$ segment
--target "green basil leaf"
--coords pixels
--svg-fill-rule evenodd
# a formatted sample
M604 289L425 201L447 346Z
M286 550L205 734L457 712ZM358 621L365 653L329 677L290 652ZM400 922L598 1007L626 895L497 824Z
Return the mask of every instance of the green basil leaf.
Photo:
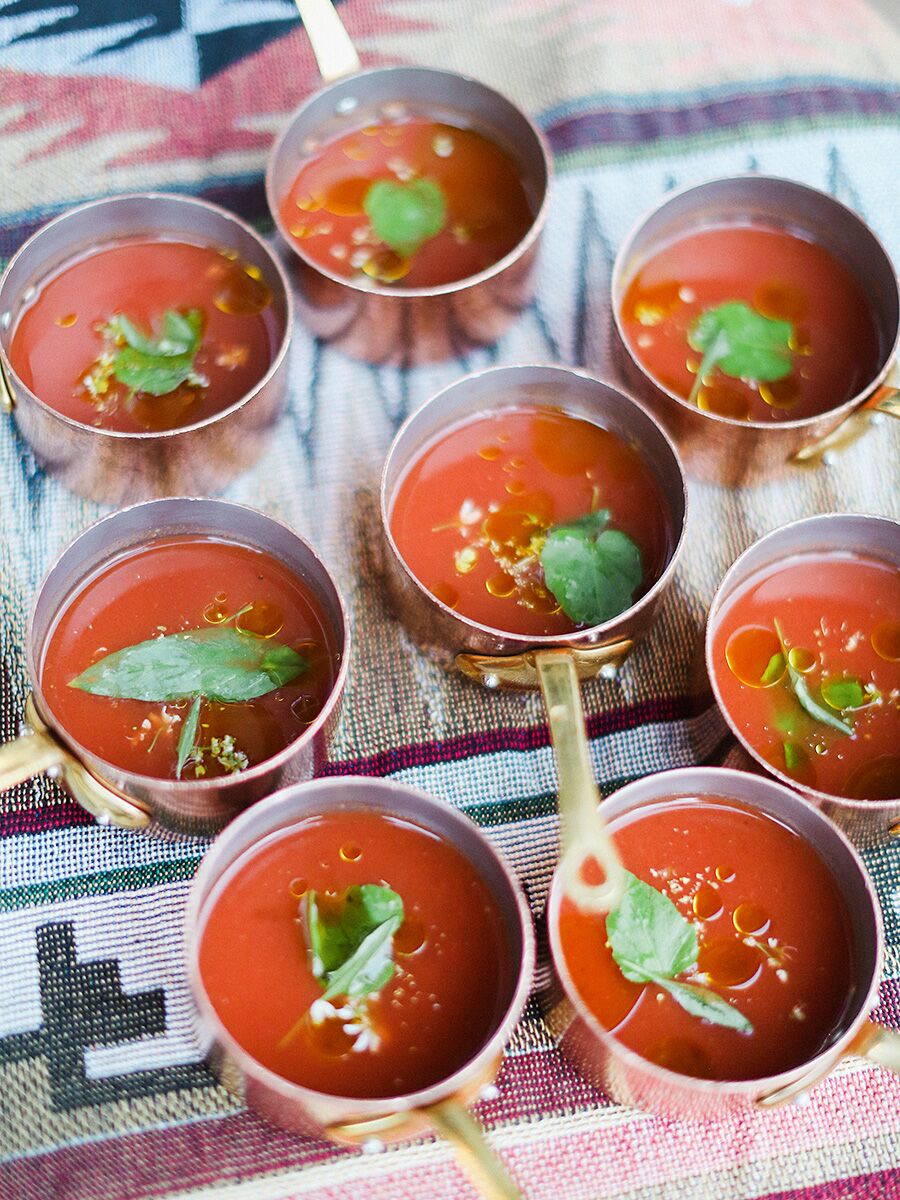
M173 310L167 310L163 317L163 337L157 342L157 353L173 355L184 353L196 354L200 347L203 324L203 315L200 309L191 309L183 313Z
M113 373L119 382L134 390L157 396L168 394L190 378L193 372L194 360L201 344L203 325L203 312L197 308L181 312L169 309L162 316L162 332L159 336L147 334L123 313L116 313L105 326L105 333L117 341L124 341L126 345L116 351L113 362Z
M753 1025L743 1014L712 989L703 986L660 978L653 981L665 989L682 1008L691 1015L725 1027L749 1034L753 1032Z
M552 528L547 535L540 557L545 583L567 616L578 625L594 626L611 619L630 607L643 577L640 551L636 543L621 531L608 529L609 511L605 509L568 524Z
M828 679L822 683L821 690L822 697L828 706L839 711L850 711L864 707L871 701L871 697L866 693L860 681L854 678Z
M186 717L183 722L177 746L177 757L176 778L180 779L184 768L195 746L203 697L198 695L194 700Z
M366 193L363 204L364 209L378 238L400 254L408 257L426 241L439 233L446 223L447 207L443 191L435 181L427 178L421 178L404 183L382 180L373 182Z
M802 768L806 764L807 760L805 753L802 748L791 742L785 742L783 746L783 750L785 765L787 770L792 772Z
M780 651L771 656L760 682L764 685L773 683L779 679L784 672L785 668L785 657Z
M607 937L615 960L626 977L634 982L645 982L656 977L671 978L695 966L698 958L698 940L696 927L681 914L672 899L627 871L626 888L620 904L606 919Z
M691 327L688 337L690 347L704 354L690 397L693 402L709 373L716 367L730 377L769 382L787 377L793 369L790 342L794 334L791 322L765 317L744 302L730 301L708 309L699 315Z
M315 891L307 892L303 905L312 970L325 989L323 999L330 999L335 996L364 997L380 990L391 978L394 970L392 938L402 923L404 914L402 898L390 889L379 885L368 884L348 888L341 904L334 910L329 906L324 912Z
M673 977L697 967L699 948L696 926L681 914L668 896L626 871L626 888L619 906L606 917L607 938L615 961L626 978L635 983L655 983L663 988L691 1015L744 1032L752 1032L752 1024L723 998L707 987L678 981Z
M172 701L199 696L222 703L234 703L254 699L285 685L306 670L306 661L296 651L280 643L239 632L231 627L218 626L187 631L148 640L112 653L97 661L70 682L69 686L97 695L160 702Z
M116 352L112 369L119 382L134 390L157 396L168 394L185 382L192 373L194 357L191 353L174 356L150 355L128 346Z

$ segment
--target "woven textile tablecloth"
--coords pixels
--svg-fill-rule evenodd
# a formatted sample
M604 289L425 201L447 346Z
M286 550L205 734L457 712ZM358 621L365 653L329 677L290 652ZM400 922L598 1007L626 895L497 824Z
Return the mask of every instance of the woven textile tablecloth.
M541 257L537 300L495 348L439 367L411 370L363 366L295 331L289 411L264 460L227 493L285 519L315 543L335 571L351 608L356 645L345 712L327 771L388 776L416 785L463 809L509 855L540 918L552 869L557 831L552 760L541 705L534 695L493 695L438 670L415 650L384 604L378 562L377 478L392 433L411 410L462 372L498 362L557 361L611 376L608 287L613 252L636 217L671 188L748 169L792 177L831 192L860 212L900 259L900 37L860 0L346 0L340 11L367 64L406 61L467 71L506 92L540 121L560 166ZM4 797L0 833L0 1197L4 1200L123 1200L204 1193L232 1200L441 1200L472 1195L445 1145L431 1140L370 1157L269 1129L221 1089L205 1065L183 971L180 927L188 885L207 844L98 827L51 782L40 777ZM72 203L121 191L157 188L202 195L234 208L269 232L260 178L271 138L317 81L311 53L289 0L8 0L0 11L0 256L8 256L34 228ZM532 1200L900 1197L900 1081L859 1061L848 1061L800 1107L700 1125L670 1123L612 1104L562 1061L534 1005L514 1036L499 1079L499 1095L477 1111ZM828 468L751 492L692 485L687 548L658 626L615 683L593 683L584 690L596 773L605 792L653 769L720 759L728 740L708 694L693 693L690 668L710 596L727 565L756 537L787 520L830 508L900 515L897 423L885 422ZM3 738L14 737L25 699L25 617L46 567L64 545L104 510L65 492L41 470L7 419L0 422L0 634ZM900 853L900 848L867 853L886 913L889 946L879 1016L900 1026Z

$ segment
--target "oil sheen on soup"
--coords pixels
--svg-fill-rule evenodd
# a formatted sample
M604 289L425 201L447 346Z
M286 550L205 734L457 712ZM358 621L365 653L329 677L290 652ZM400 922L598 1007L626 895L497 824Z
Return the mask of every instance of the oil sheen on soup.
M121 555L94 573L65 603L48 639L41 668L41 687L51 710L68 734L94 754L123 770L158 778L190 781L236 774L273 756L302 734L317 717L334 686L339 658L334 634L317 597L287 567L268 554L242 544L199 536L163 539Z
M733 419L778 422L814 416L843 404L861 391L877 374L881 349L872 310L856 278L830 252L814 242L782 230L750 226L730 226L700 230L672 240L649 258L631 279L619 313L629 347L651 376L666 388L705 411Z
M500 631L531 635L554 635L601 623L631 605L654 583L664 569L671 544L665 504L654 474L635 447L609 430L556 409L499 406L495 411L469 419L437 437L413 463L399 485L390 515L390 528L400 554L412 573L437 599L467 617Z
M559 940L565 965L579 997L603 1027L642 1058L676 1072L698 1078L729 1081L760 1078L795 1068L821 1052L841 1033L854 999L854 962L846 906L827 867L805 839L767 815L724 798L677 797L626 815L611 826L626 868L665 901L696 932L696 957L674 976L671 985L629 980L613 956L606 917L583 913L564 897L559 912ZM738 1029L704 1017L695 1005L688 1010L671 994L686 986L713 994L745 1023ZM641 962L642 946L628 951Z
M385 812L347 808L310 816L246 852L220 880L206 905L199 949L200 974L209 999L228 1032L254 1059L284 1079L330 1095L372 1098L405 1094L436 1084L466 1064L482 1047L502 1020L515 983L504 920L490 891L463 853L428 829ZM346 960L364 936L380 944L378 967L361 980ZM334 971L343 973L329 994Z
M323 143L304 161L279 210L284 227L304 256L333 274L372 285L426 288L452 283L477 274L504 258L523 238L536 216L522 185L519 168L504 148L482 133L407 112L403 105L387 105L392 116Z
M765 761L801 785L833 795L859 800L900 798L900 567L880 559L836 553L800 555L759 571L736 590L721 607L712 636L712 668L722 704L737 730Z
M10 345L10 361L23 381L41 400L65 416L88 426L124 433L160 432L190 425L224 411L251 391L267 373L282 339L269 290L256 266L242 261L235 252L180 241L148 238L109 243L71 260L42 282L19 318Z

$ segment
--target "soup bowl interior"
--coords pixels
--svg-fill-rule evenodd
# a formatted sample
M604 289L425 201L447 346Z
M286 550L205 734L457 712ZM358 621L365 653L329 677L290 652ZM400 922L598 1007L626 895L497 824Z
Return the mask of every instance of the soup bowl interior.
M312 776L316 758L324 753L323 739L336 721L348 666L349 630L344 604L332 577L313 549L291 529L258 511L237 504L211 499L171 498L134 505L105 517L85 531L65 550L44 578L29 619L27 635L27 666L38 715L88 771L109 787L142 805L161 823L195 832L216 829L237 812L281 784ZM275 755L230 776L189 780L164 779L129 772L99 757L73 737L59 721L42 690L41 680L47 648L62 612L73 596L114 562L157 541L182 536L207 538L263 551L288 568L320 604L332 641L334 657L334 682L323 707L311 724Z
M535 240L545 217L551 168L549 154L542 136L524 114L503 96L475 80L455 73L422 67L391 67L360 71L326 86L306 101L294 115L276 142L267 167L266 188L269 208L284 239L294 252L317 272L348 288L369 293L373 287L331 272L319 262L310 260L285 228L280 209L304 159L321 146L342 135L389 118L399 103L412 114L477 131L497 144L509 154L518 167L522 184L535 218L523 240L506 257L476 276L433 288L407 288L378 284L377 296L411 297L451 293L497 274Z
M291 313L290 291L281 266L258 235L238 217L207 201L160 193L126 194L90 202L65 212L42 227L14 254L0 282L0 365L8 372L17 396L24 395L45 410L49 407L21 381L9 360L9 347L22 311L32 303L41 284L70 262L126 240L145 239L189 242L196 245L235 252L241 260L255 267L272 295L272 306L278 338L268 369L252 390L228 409L207 418L202 424L212 423L245 404L267 384L285 356L290 333ZM186 433L192 426L136 434L102 429L71 419L49 408L56 420L99 436L122 440L169 438Z
M687 507L687 491L680 460L666 434L640 404L611 386L578 371L556 366L516 366L490 369L461 380L431 398L400 429L388 453L381 483L381 517L387 545L387 582L397 610L417 641L431 656L449 666L460 653L492 656L517 655L529 650L555 647L590 648L644 633L673 574L683 541ZM660 488L669 535L664 567L648 589L627 611L600 625L558 635L525 635L487 626L460 614L435 597L413 573L397 546L391 528L392 512L401 483L425 449L446 433L476 417L507 407L534 409L554 409L602 427L638 449Z
M883 841L900 833L900 798L889 800L861 800L835 796L800 783L765 759L750 743L725 704L719 681L713 649L723 610L732 596L752 577L797 555L841 553L856 556L861 555L892 564L900 571L900 525L889 518L875 515L829 513L806 518L770 532L746 550L729 569L712 600L707 620L705 643L706 670L718 705L734 735L760 769L803 794L820 807L858 844Z
M553 878L548 905L548 925L555 980L542 997L562 1047L586 1075L620 1101L679 1118L714 1118L729 1110L770 1105L795 1097L819 1081L851 1049L877 1000L883 956L883 929L878 901L861 860L843 834L808 802L779 784L738 771L701 767L672 770L645 777L608 797L600 807L612 835L623 819L686 798L720 798L737 802L769 816L796 833L814 849L827 868L846 906L853 957L852 993L841 1023L821 1050L807 1062L776 1075L754 1079L710 1080L683 1075L644 1059L603 1027L579 994L567 966L559 931L560 910L564 894L559 871Z
M623 329L622 312L626 292L640 268L666 246L685 235L713 228L747 226L783 231L821 246L850 271L868 300L877 333L878 352L872 375L857 394L828 411L834 416L851 410L884 379L897 349L900 332L900 298L896 274L884 247L859 216L834 198L811 187L786 179L751 175L715 180L677 193L638 222L621 247L614 263L612 285L612 312L618 333L633 368L679 405L719 426L766 431L814 424L822 415L778 422L745 421L701 410L658 380L637 360Z
M378 779L347 777L319 780L289 788L263 800L234 821L217 840L203 862L193 884L186 916L186 939L189 979L203 1025L227 1063L226 1074L245 1091L247 1102L276 1125L307 1133L324 1130L340 1140L354 1140L347 1132L352 1126L361 1140L370 1132L388 1141L421 1130L417 1112L455 1096L470 1101L493 1074L502 1051L523 1009L532 982L534 943L530 911L515 877L478 828L453 807L403 785ZM372 812L406 820L425 828L456 848L486 884L499 909L509 950L510 971L497 1010L502 1014L481 1048L451 1075L418 1092L383 1098L356 1098L325 1094L286 1080L253 1058L227 1030L205 985L198 963L204 930L218 883L234 864L270 838L308 818L334 812Z

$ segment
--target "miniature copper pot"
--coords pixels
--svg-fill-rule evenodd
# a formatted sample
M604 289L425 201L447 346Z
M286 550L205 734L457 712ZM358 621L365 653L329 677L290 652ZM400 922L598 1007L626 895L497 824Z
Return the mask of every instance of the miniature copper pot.
M612 273L612 314L619 341L619 358L629 384L666 427L681 449L689 475L730 486L759 483L805 464L812 465L861 434L864 408L900 415L896 388L883 388L900 340L900 299L895 271L886 251L862 219L831 196L787 179L752 175L710 181L669 196L633 227L617 254ZM638 360L625 337L621 317L625 294L638 270L656 253L674 239L709 227L751 225L784 230L821 245L851 271L868 299L879 338L879 358L873 374L855 396L821 415L773 422L739 420L704 411L656 380Z
M546 218L552 169L549 147L535 125L506 98L474 79L451 72L421 67L384 67L364 71L334 9L327 0L297 0L326 85L297 110L273 147L266 175L267 202L280 232L293 253L296 268L298 313L314 335L353 356L377 363L410 365L455 357L495 341L532 298L538 240ZM436 119L477 130L504 148L518 165L525 191L535 215L532 225L519 244L498 262L475 276L433 288L408 288L355 281L331 272L309 259L285 228L280 209L304 158L323 143L377 121L401 103L412 112L433 114Z
M884 949L883 923L877 897L860 858L844 835L814 807L787 788L761 777L722 768L686 768L650 775L609 796L600 807L612 834L624 816L667 799L710 796L736 800L773 817L808 841L827 865L845 901L850 920L856 972L855 991L843 1019L826 1048L810 1060L781 1074L749 1080L717 1081L683 1076L642 1058L602 1027L580 996L567 969L560 941L559 918L564 886L558 871L551 886L546 916L555 975L541 997L562 1050L588 1078L621 1103L632 1104L673 1118L712 1119L729 1112L770 1107L799 1099L850 1053L861 1054L893 1071L900 1072L900 1035L869 1022L869 1014L877 1004Z
M753 576L765 568L798 554L843 552L847 554L864 555L894 564L900 572L900 523L883 516L833 513L810 517L776 529L756 542L741 555L727 572L713 598L708 615L705 642L706 670L719 707L731 730L757 769L775 777L799 792L819 807L859 845L877 843L900 836L900 798L885 800L862 800L833 796L800 783L768 762L755 750L735 723L722 700L713 657L713 643L719 617L728 599Z
M26 664L31 688L22 737L0 748L0 791L47 769L60 777L72 796L101 822L142 828L154 820L163 825L194 833L215 831L239 811L282 784L310 778L325 755L326 742L337 721L348 668L349 626L343 601L330 574L311 546L285 525L254 509L221 500L174 498L142 503L105 517L76 538L51 567L38 592L27 626ZM335 649L335 682L319 715L299 736L273 757L228 777L190 780L161 779L132 773L103 760L73 738L55 717L41 689L43 654L57 619L70 597L96 572L122 555L160 539L179 535L206 536L244 544L272 555L291 570L316 597L331 628Z
M565 864L571 890L581 892L586 906L608 907L623 884L621 868L596 819L597 790L590 762L578 681L600 675L611 679L635 641L650 628L670 582L683 544L687 505L686 485L677 452L656 421L635 400L584 373L557 366L522 366L491 369L466 377L435 395L402 425L388 453L381 484L381 517L387 546L385 583L394 606L410 633L429 657L491 687L542 687L558 766ZM444 432L500 405L556 409L597 424L636 446L655 475L667 508L670 542L666 565L650 589L626 611L601 625L563 635L531 636L494 629L463 616L434 597L407 566L391 533L391 513L402 479L425 448ZM580 862L589 851L606 866L608 887L588 888L580 881Z
M204 860L193 883L186 915L186 940L189 980L204 1028L213 1040L225 1084L238 1090L248 1105L272 1123L308 1136L324 1134L337 1141L370 1147L419 1135L430 1128L448 1137L482 1194L500 1200L511 1200L520 1195L488 1148L476 1124L464 1109L495 1076L504 1048L522 1012L530 990L534 961L534 939L530 912L517 880L490 843L473 823L451 806L399 783L377 779L346 777L315 781L286 789L264 800L233 822L218 838ZM225 1027L205 986L199 965L199 952L206 920L221 881L235 863L265 840L309 817L337 811L380 811L415 822L456 846L491 890L506 925L512 970L496 1027L474 1056L452 1075L420 1092L380 1099L354 1099L317 1092L279 1077L248 1054Z
M0 281L0 406L11 412L18 428L43 466L70 490L108 504L119 505L153 497L218 491L259 457L287 399L287 358L292 318L291 296L283 269L257 234L236 216L206 201L175 195L145 193L96 200L63 213L38 230L12 257ZM252 390L228 408L194 424L163 431L127 432L99 428L62 415L30 390L14 370L7 352L20 315L46 279L74 258L114 243L141 237L165 238L235 251L242 260L258 269L271 294L278 338L270 366Z

